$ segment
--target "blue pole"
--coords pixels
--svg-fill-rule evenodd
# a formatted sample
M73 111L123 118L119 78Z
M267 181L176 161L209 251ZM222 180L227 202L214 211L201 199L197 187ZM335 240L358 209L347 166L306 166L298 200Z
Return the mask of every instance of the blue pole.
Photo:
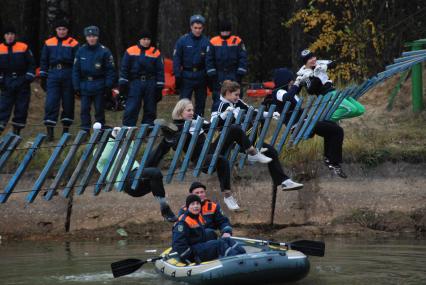
M129 174L133 167L133 165L136 159L136 157L142 144L144 138L146 134L149 127L149 125L147 124L142 124L136 136L136 138L126 166L125 167L121 181L117 182L118 184L117 191L121 192L122 191L123 191L125 186L125 182Z
M63 197L68 198L85 164L90 157L91 153L95 146L100 133L100 130L95 130L93 134L89 140L79 161L76 167L67 183L67 184L63 190L62 195Z
M56 175L53 182L52 182L47 191L46 195L44 195L44 199L48 201L51 200L57 189L59 185L59 184L66 172L77 151L81 144L82 140L86 137L87 133L87 132L81 130L77 135L65 159L59 169L57 174Z
M31 161L35 154L37 150L43 141L46 136L46 135L42 134L38 134L35 140L33 145L29 148L26 154L21 162L12 178L10 179L8 184L5 189L4 193L0 196L0 203L5 203L12 192L16 186L22 175ZM33 201L28 199L31 196L27 196L27 201L31 202Z
M277 126L274 132L271 140L270 145L274 147L279 134L281 130L288 112L289 108L291 104L289 101L287 101L284 106L283 110L280 115L280 118L277 123Z
M305 118L310 107L311 107L313 100L313 96L309 96L307 102L307 103L297 123L296 124L294 129L287 143L287 149L293 143L295 138L302 126Z
M323 97L321 94L320 96L318 96L312 105L310 109L306 119L304 122L302 127L297 134L293 143L294 146L298 144L302 137L306 129L311 122L312 119L314 114L317 110L321 104Z
M168 171L166 179L166 183L170 183L172 181L175 169L176 169L178 161L182 152L183 148L184 144L185 145L189 130L191 125L191 121L186 121L183 128L175 153Z
M119 151L118 156L114 165L113 169L112 169L110 177L107 178L107 183L104 189L105 192L109 192L112 189L117 176L121 170L123 164L127 155L127 153L132 141L133 134L136 128L129 128L125 139Z
M61 138L58 144L55 148L51 156L45 166L34 185L31 191L28 196L29 201L31 202L35 199L44 183L48 175L55 164L59 156L62 152L64 148L66 143L70 137L71 135L68 133L64 133Z
M122 127L117 135L117 136L114 140L114 145L111 151L111 154L106 164L103 169L102 173L100 175L94 188L94 192L93 193L95 196L98 195L101 190L104 187L105 183L106 178L107 180L108 174L114 163L117 155L119 151L119 149L125 135L126 135L127 129L127 128Z
M242 125L242 129L245 134L250 125L252 121L252 118L254 114L254 108L250 108L247 112L246 116ZM231 170L235 162L240 151L240 145L236 144L231 154L231 157L229 161Z
M261 105L258 109L257 113L249 138L251 144L253 145L254 142L257 134L257 129L262 117L263 117L263 113L265 106L263 105ZM247 153L240 158L239 164L239 168L242 169L247 158Z
M219 117L215 117L211 123L207 137L202 149L200 156L197 162L196 167L194 170L194 177L198 177L199 176L207 154L210 148L218 122L219 122Z
M7 148L2 155L0 159L0 172L4 166L15 149L18 146L22 139L20 136L14 136L13 140Z
M221 152L231 124L231 120L233 119L233 113L228 111L223 128L221 129L221 133L218 142L208 169L208 174L211 175L215 169L216 164L218 157L219 156Z
M282 136L280 140L277 148L277 152L280 153L281 152L287 138L293 126L293 124L296 119L300 109L303 102L303 98L299 98L301 99L297 102L295 109L294 107L293 112L287 124Z
M327 94L324 98L322 103L319 109L316 114L311 123L307 129L303 137L304 140L308 139L312 132L317 122L324 112L325 107L327 106L330 100L331 96L331 94Z
M275 112L276 106L277 105L271 105L268 111L268 113L264 123L259 137L256 143L256 148L259 149L262 147L271 121L272 119L273 113Z
M82 195L85 190L88 184L91 177L92 177L96 167L96 165L99 159L100 158L105 147L108 142L109 138L110 135L112 130L110 129L105 129L107 130L103 130L103 133L98 145L98 147L94 150L94 154L87 167L83 175L79 185L77 185L77 187L76 191L78 195Z
M148 142L143 154L141 162L138 169L137 169L135 177L131 186L132 190L136 190L140 182L142 175L142 173L144 169L149 156L152 150L155 141L157 137L160 130L160 125L156 124L153 129L150 135L149 136Z

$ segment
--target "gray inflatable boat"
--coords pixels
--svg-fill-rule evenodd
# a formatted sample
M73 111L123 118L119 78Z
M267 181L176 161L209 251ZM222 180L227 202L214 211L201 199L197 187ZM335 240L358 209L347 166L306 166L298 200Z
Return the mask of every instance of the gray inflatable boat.
M307 256L301 252L277 246L265 245L258 245L254 243L241 243L247 252L246 254L223 258L199 264L186 264L181 262L175 258L166 256L171 252L170 248L163 253L164 258L156 261L155 266L156 269L164 278L178 282L184 282L192 284L239 284L245 284L281 283L299 280L303 278L308 274L310 266Z

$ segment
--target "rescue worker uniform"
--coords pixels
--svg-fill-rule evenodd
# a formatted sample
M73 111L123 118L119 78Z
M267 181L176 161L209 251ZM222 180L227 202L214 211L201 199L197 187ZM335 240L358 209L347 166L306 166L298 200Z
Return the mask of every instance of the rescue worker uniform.
M222 238L215 240L208 240L205 228L205 222L201 214L195 215L187 211L182 215L180 216L178 222L173 226L172 243L172 249L178 253L181 260L186 263L207 261L212 260L226 256L232 256L245 253L245 250L240 245L230 238ZM197 201L201 202L199 197L196 195L189 195L187 199L186 207L189 207L191 201Z
M194 112L200 116L204 116L204 112L207 93L207 87L206 68L205 64L208 45L209 45L209 41L207 37L203 35L196 37L191 31L178 39L175 45L173 56L173 72L176 79L176 84L180 94L180 99L186 98L191 100L193 92L195 93L195 107ZM202 16L196 15L191 18L190 24L197 22L204 24L205 20Z
M87 130L91 128L91 119L90 110L93 102L95 110L95 121L105 125L105 93L110 91L113 87L115 76L113 57L109 49L98 43L95 45L85 44L78 49L74 62L72 75L74 91L80 94L81 102L81 128ZM99 30L95 27L86 27L85 32L86 36L89 35L99 36Z
M207 199L201 202L201 214L205 222L205 228L207 235L208 240L217 238L215 231L219 230L221 234L227 233L232 234L232 227L228 218L224 214L219 204L218 204ZM185 206L179 210L178 216L183 215L187 211L187 207Z
M206 68L213 94L213 103L219 101L221 84L226 80L236 81L241 84L242 78L247 72L247 54L245 46L241 38L235 35L231 35L228 37L224 37L220 36L213 37L210 41L210 44L207 50L206 63ZM229 28L226 27L219 30L223 31L231 31L230 25ZM240 97L242 98L243 93L241 92Z
M12 120L13 129L15 134L19 135L20 130L24 128L26 123L31 93L30 84L35 77L35 64L33 56L27 44L16 41L7 45L5 42L0 44L0 90L1 94L0 99L0 133L3 131L11 116L12 110L14 110L14 116Z
M164 65L160 50L152 46L146 48L139 44L127 48L121 62L119 83L120 87L120 93L128 89L128 93L125 106L125 110L123 120L123 125L132 127L136 126L143 99L143 111L142 124L148 124L152 125L156 118L157 104L161 99L161 94L164 84Z
M72 71L73 63L78 47L78 41L70 36L63 38L59 38L55 36L46 40L41 52L40 73L42 80L47 80L46 92L44 124L48 127L48 134L57 123L61 103L62 105L61 121L64 127L65 133L74 120L74 93L72 81ZM53 140L53 131L51 138Z

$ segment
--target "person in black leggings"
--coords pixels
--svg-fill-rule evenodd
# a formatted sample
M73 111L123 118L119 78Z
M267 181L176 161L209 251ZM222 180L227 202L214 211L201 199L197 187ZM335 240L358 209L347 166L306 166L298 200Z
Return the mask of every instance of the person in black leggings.
M347 178L347 176L342 169L340 165L342 162L342 148L344 137L344 130L336 122L325 120L317 122L313 129L311 136L312 138L315 134L324 138L324 162L331 172L332 171L337 175L343 178ZM284 106L288 100L291 104L288 112L291 114L295 107L299 99L297 95L301 89L299 82L295 82L293 73L288 68L279 68L274 71L274 81L276 88L273 93L264 99L263 104L268 107L273 104L277 105L276 109L280 114L283 110ZM287 125L291 116L287 116L283 123ZM300 115L303 112L299 112ZM296 123L299 120L295 120Z
M272 159L264 155L253 147L242 129L237 125L232 125L229 129L220 154L218 157L215 169L219 180L222 193L224 193L224 200L229 209L238 211L239 207L231 192L231 171L228 159L226 158L225 154L229 147L236 143L240 145L241 149L248 154L248 160L264 163L269 163ZM168 140L164 138L153 152L149 160L160 161L165 154L172 148L176 150L178 139L182 133L183 127L186 121L191 120L191 126L189 132L191 137L186 140L183 150L186 154L195 128L196 120L193 120L194 113L193 106L190 100L186 99L181 99L176 105L172 114L174 124L178 127L178 131L175 136L174 140ZM191 162L197 163L202 151L203 146L206 140L206 133L210 126L210 122L204 122L203 126L196 142L191 158ZM216 139L210 147L201 170L206 174L211 161L219 139Z
M238 82L226 80L222 83L220 100L214 103L212 107L212 114L211 118L212 122L217 117L219 121L218 126L223 126L226 118L231 111L234 121L238 115L241 110L247 111L250 109L254 109L254 118L257 114L257 110L252 106L250 106L240 99L240 86ZM270 145L264 142L262 145L262 153L272 159L268 162L268 167L274 186L281 185L283 191L296 190L301 189L304 185L293 181L290 177L285 174L280 162L277 151ZM239 136L241 136L250 143L247 136L238 125L240 131ZM264 112L261 121L269 113ZM234 138L228 138L231 140Z

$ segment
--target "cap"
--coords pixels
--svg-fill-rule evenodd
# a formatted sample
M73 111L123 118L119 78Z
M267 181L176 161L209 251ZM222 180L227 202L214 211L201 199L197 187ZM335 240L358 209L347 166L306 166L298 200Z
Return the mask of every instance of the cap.
M68 29L69 29L69 22L67 20L63 19L59 19L55 21L53 26L54 28L55 29L59 27L64 27Z
M192 183L189 189L189 193L190 193L194 192L192 191L198 188L204 188L204 190L206 190L206 186L200 182L196 181Z
M192 25L194 23L200 23L204 25L205 23L205 18L202 16L198 14L191 16L190 19L190 25Z
M89 26L85 28L84 29L84 36L95 36L99 37L100 30L99 29L97 26Z
M304 65L307 61L311 58L315 56L310 50L306 49L301 52L301 59Z
M4 27L3 30L3 35L9 33L11 33L16 34L16 30L14 26L10 25L8 25Z
M198 201L201 205L201 200L199 196L193 194L189 194L191 195L187 196L186 201L186 207L189 208L189 205L193 202Z
M141 39L146 38L152 39L152 34L148 31L145 30L141 32L140 37Z
M230 21L226 20L225 20L221 22L220 23L219 28L219 32L226 31L231 31L232 29L232 23Z

